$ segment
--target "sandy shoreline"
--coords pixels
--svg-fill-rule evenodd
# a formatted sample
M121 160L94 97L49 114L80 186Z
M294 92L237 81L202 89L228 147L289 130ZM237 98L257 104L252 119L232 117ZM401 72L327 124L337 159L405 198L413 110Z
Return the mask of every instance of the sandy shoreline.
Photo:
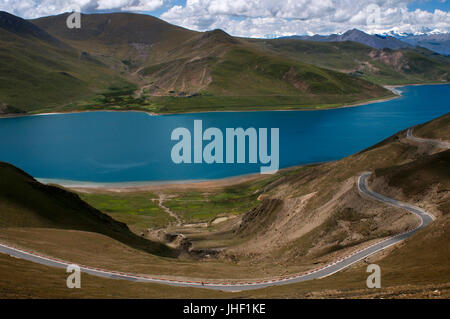
M167 190L175 191L196 190L219 189L248 182L253 182L268 178L273 175L255 173L241 175L207 180L190 180L170 181L148 182L99 183L89 182L81 182L67 181L67 184L62 181L54 180L36 179L42 183L52 185L58 185L74 191L88 193L127 193L146 192ZM302 167L318 165L328 162L315 162L288 167L280 169L275 175L280 173L298 169Z
M137 183L115 183L107 184L89 185L88 182L86 186L78 185L73 186L56 183L58 185L62 186L67 189L73 190L78 192L91 193L103 193L101 192L110 193L127 193L146 192L166 190L176 191L193 190L218 189L235 185L247 182L257 181L268 177L268 175L264 175L257 173L249 174L213 180L205 180L195 181L191 180L185 181L170 181L158 183L159 182L148 182L148 185L143 181L141 186Z

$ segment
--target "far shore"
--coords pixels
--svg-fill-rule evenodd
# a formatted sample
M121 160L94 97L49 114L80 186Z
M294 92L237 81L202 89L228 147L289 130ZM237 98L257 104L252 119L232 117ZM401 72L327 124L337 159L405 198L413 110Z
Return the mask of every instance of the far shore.
M53 112L34 113L14 114L0 114L0 118L15 118L20 117L41 116L67 114L73 114L95 112L136 112L145 113L151 116L171 115L188 114L217 113L240 112L269 112L308 111L314 111L329 110L345 108L354 107L389 101L401 97L401 95L395 88L411 86L441 85L449 85L450 83L418 83L416 84L383 85L383 87L391 91L394 95L392 96L352 103L334 107L327 107L319 108L315 107L291 108L284 109L282 107L271 109L270 108L264 109L254 109L232 110L219 110L191 111L175 113L158 113L142 110L135 110L109 109L87 110Z
M145 113L151 116L176 115L187 114L219 113L256 112L279 112L302 111L312 111L329 110L353 107L388 101L402 96L397 94L392 89L391 91L396 95L377 99L369 100L333 107L320 107L288 108L284 109L281 107L272 109L268 108L264 109L253 109L231 110L216 110L194 111L190 111L175 113L157 113L136 109L125 110L121 109L107 109L68 111L54 112L32 113L6 114L0 114L0 118L16 118L38 116L58 115L69 114L75 114L97 112L128 112Z

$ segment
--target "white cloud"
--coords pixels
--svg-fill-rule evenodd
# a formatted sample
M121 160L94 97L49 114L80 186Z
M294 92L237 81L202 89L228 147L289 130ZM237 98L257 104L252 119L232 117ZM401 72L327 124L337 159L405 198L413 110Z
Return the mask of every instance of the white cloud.
M420 10L408 11L407 5L411 0L311 0L280 0L276 1L264 0L187 0L185 6L175 6L162 14L161 18L172 23L200 31L217 28L221 28L234 35L255 37L280 36L299 34L323 34L343 32L352 28L357 28L370 33L379 33L392 31L405 32L418 32L437 29L446 32L450 31L450 13L439 10L432 12Z
M84 12L107 11L152 11L163 6L165 0L0 0L0 10L6 11L24 18L34 18L62 13L70 11L74 8L80 8Z
M444 32L450 32L450 15L449 11L435 10L431 12L418 9L409 12L408 5L414 0L187 0L185 5L174 5L160 16L163 20L192 29L201 31L220 28L236 36L264 37L269 36L281 36L297 34L324 34L344 32L349 29L357 28L370 33L379 33L392 31L410 33L437 30ZM0 9L27 18L32 18L56 14L69 11L76 5L84 12L113 11L152 11L172 4L176 0L0 0Z
M97 10L110 10L119 9L127 11L151 11L157 9L163 5L163 0L97 0L98 5Z

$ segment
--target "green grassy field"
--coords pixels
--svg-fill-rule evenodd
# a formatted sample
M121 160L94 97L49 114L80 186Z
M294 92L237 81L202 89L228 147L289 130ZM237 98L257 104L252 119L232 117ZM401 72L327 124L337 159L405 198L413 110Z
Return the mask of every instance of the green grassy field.
M312 96L282 96L278 95L268 96L218 96L208 93L204 93L191 98L172 97L168 96L162 97L152 97L148 99L149 104L138 109L158 113L182 113L187 111L192 112L225 111L253 111L276 110L312 110L334 108L373 101L384 98L391 98L396 97L388 92L385 96L360 100L352 98L351 96L342 96L338 99L331 95L327 96L323 95L319 98Z
M162 204L180 217L184 223L197 222L209 222L218 216L243 214L259 204L257 198L265 185L274 179L268 178L255 183L245 183L223 189L201 190L193 189L184 191L164 190L157 192L164 194L166 198ZM81 198L89 204L119 221L126 223L134 232L139 233L148 228L161 228L169 225L175 220L158 206L158 195L153 192L144 192L140 191L129 193L78 193Z
M377 50L356 42L334 42L330 43L283 39L264 40L254 39L245 39L246 42L266 52L288 57L295 60L329 69L336 70L382 85L446 82L450 81L449 75L450 61L448 57L442 56L423 48L415 49L403 49L394 51L389 49Z
M244 184L226 188L220 191L205 192L205 191L194 191L175 193L171 193L171 198L165 201L164 205L181 217L186 222L209 222L218 216L235 215L242 214L246 212L259 204L257 198L261 192L261 187L269 181L265 180L254 184Z
M276 175L249 182L238 183L232 186L207 189L199 189L193 185L191 189L180 191L162 188L156 192L146 191L125 192L121 193L101 191L95 192L93 189L90 193L78 192L79 197L90 205L119 221L126 223L132 230L138 233L148 228L159 228L167 226L175 220L157 205L159 194L164 194L163 205L179 216L184 223L198 222L210 222L218 216L237 215L247 212L259 204L258 197L263 191L265 186L282 177L292 175L304 170L309 166L302 167L283 170Z
M157 203L158 196L152 193L118 194L97 194L79 193L80 197L89 204L94 207L107 214L116 220L127 224L133 232L139 234L148 228L161 228L166 227L175 220L161 209Z
M140 97L138 98L134 96L134 92L136 89L136 85L128 83L123 85L122 87L112 86L100 91L96 93L91 93L82 98L75 99L69 103L63 103L53 106L44 105L42 106L37 106L26 113L30 114L34 114L50 112L66 112L89 111L111 110L112 111L154 111L156 108L150 104L150 102L144 98Z

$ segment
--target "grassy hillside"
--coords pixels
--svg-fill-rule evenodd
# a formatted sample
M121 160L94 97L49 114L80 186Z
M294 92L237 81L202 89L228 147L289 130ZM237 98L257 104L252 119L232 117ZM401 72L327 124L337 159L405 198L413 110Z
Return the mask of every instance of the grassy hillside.
M450 141L450 116L447 114L424 124L419 125L414 128L414 135L418 136L418 137L442 140Z
M127 66L133 68L144 63L149 59L158 60L160 54L165 56L172 50L182 43L197 35L197 32L172 25L160 19L147 15L127 13L113 13L109 14L81 14L82 27L78 29L69 29L65 26L68 14L64 14L29 20L55 37L62 40L75 48L108 58L121 60Z
M289 39L260 40L256 39L245 39L246 42L263 50L322 67L336 70L380 84L398 84L444 82L450 81L450 58L422 48L414 49L402 49L396 50L386 49L378 50L356 42L334 42L328 43Z
M417 235L417 241L408 240L403 247L393 249L392 255L386 257L382 260L373 257L371 261L378 263L382 269L382 289L366 289L365 284L367 277L366 269L367 265L359 263L343 271L327 278L295 284L242 292L224 292L201 289L176 287L154 284L145 284L119 280L113 280L96 277L86 274L82 274L82 289L67 289L65 282L67 275L64 269L55 269L5 255L0 254L0 273L9 275L0 277L0 297L5 299L12 298L156 298L181 298L185 299L204 298L304 298L310 299L337 298L409 298L424 298L428 299L445 298L450 298L450 287L448 275L449 273L445 267L447 260L445 254L435 254L436 249L440 250L442 241L445 237L445 233L437 232L434 224L427 231ZM417 259L417 251L421 251L421 264ZM435 272L437 266L440 270Z
M87 52L82 53L53 37L40 28L27 21L0 11L0 104L9 105L9 109L13 108L15 112L40 110L47 109L52 110L56 107L76 101L88 99L100 92L106 92L115 88L134 88L134 85L126 81L101 62L91 56ZM8 109L3 109L4 113L8 113Z
M171 96L150 97L150 101L159 107L154 110L165 112L181 112L186 108L197 111L210 110L213 104L215 110L248 109L274 109L281 108L285 109L333 107L358 101L392 96L391 92L371 83L337 72L294 61L286 58L267 55L241 45L235 45L220 57L209 57L189 63L182 67L186 69L182 75L174 76L180 66L169 63L157 67L150 72L146 69L148 75L160 80L165 74L170 75L170 79L178 79L170 87ZM198 75L198 82L204 85L197 92L187 91L186 75L193 76L195 67L194 62L199 68L201 64L205 72Z
M36 19L31 21L58 39L90 54L110 65L121 64L125 70L124 75L139 85L140 89L134 94L141 99L135 103L134 108L157 112L179 112L208 110L302 108L333 107L364 100L392 96L391 92L360 79L336 72L298 62L286 56L280 57L270 52L264 52L219 30L200 33L177 27L151 16L121 13L119 14L82 15L83 27L78 30L70 30L64 27L66 15ZM116 106L120 109L125 107L124 103L112 103L105 107Z
M103 234L133 247L153 253L167 255L174 254L168 248L139 237L130 232L126 224L118 222L82 201L77 195L57 187L43 185L19 169L9 164L0 162L0 228L50 228L70 230L78 230Z
M383 180L384 183L378 183L377 188L390 189L401 189L401 195L402 199L417 202L425 201L429 192L433 193L435 197L433 200L436 206L436 210L445 215L450 212L450 197L448 191L450 188L450 149L430 156L425 156L412 162L393 167L378 169L375 172L374 178Z
M377 202L364 200L356 189L357 176L364 171L375 171L371 184L375 190L390 197L422 206L437 216L445 215L448 209L449 193L449 151L441 152L431 145L412 143L405 137L405 132L401 132L368 149L338 161L315 166L281 178L265 187L261 204L244 215L241 224L235 234L242 238L243 242L229 251L241 256L264 255L266 250L271 252L269 258L275 257L288 263L303 262L311 258L324 258L330 253L362 243L375 238L388 236L414 227L417 221L413 216L400 209L390 207ZM421 130L433 129L437 135L446 131L447 114L443 117L422 125Z

